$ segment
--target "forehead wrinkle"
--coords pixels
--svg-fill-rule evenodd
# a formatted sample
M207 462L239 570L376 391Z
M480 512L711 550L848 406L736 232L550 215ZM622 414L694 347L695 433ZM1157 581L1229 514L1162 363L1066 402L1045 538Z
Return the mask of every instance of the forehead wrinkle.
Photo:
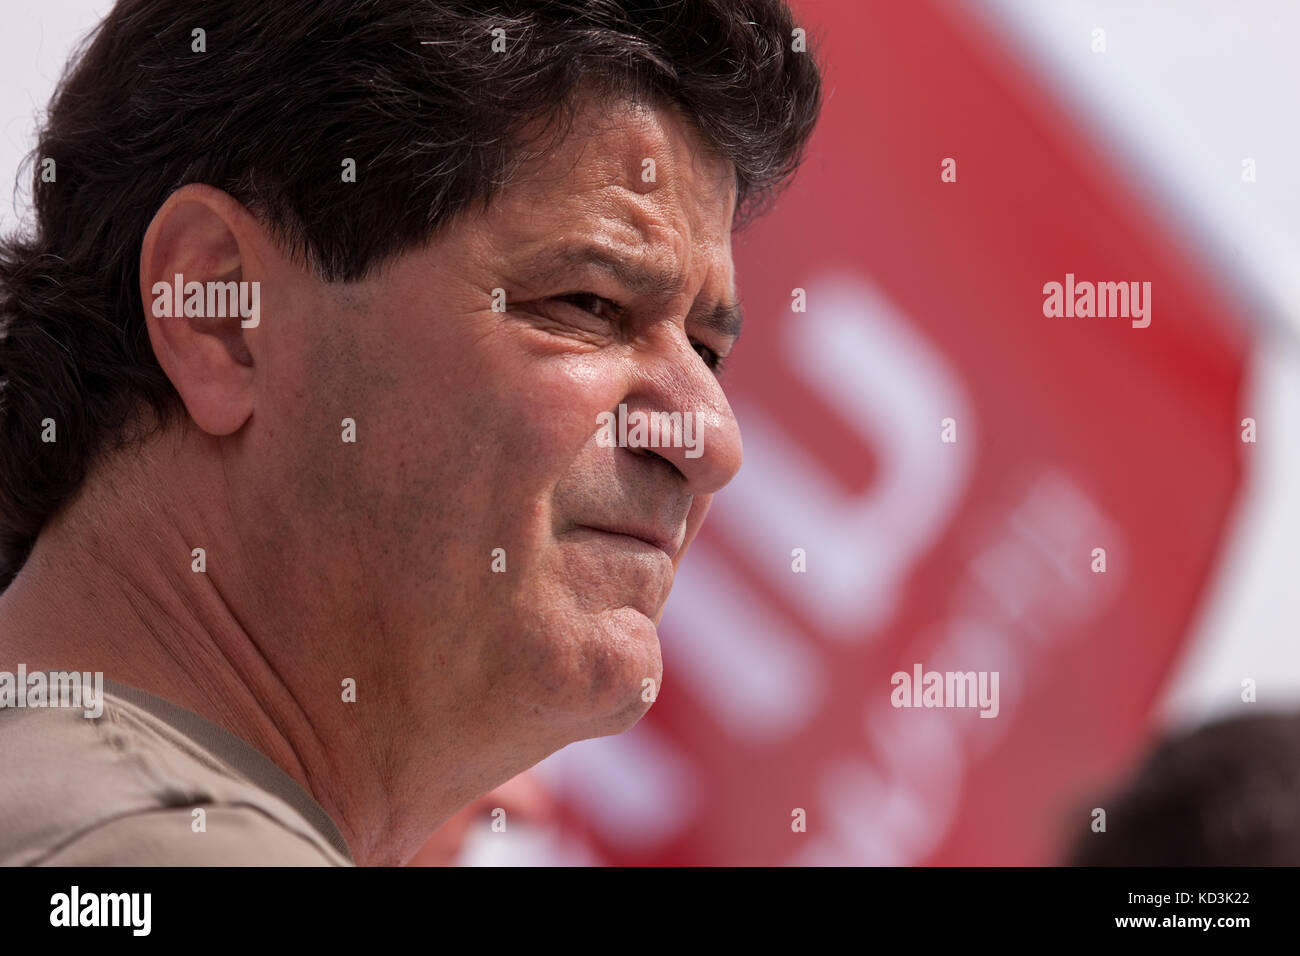
M720 183L700 172L709 165L687 127L685 142L676 143L660 129L648 130L635 121L623 127L619 145L597 151L591 162L574 164L569 175L576 180L551 208L572 213L568 228L552 229L556 239L518 263L515 277L531 287L536 280L555 279L557 274L576 275L587 269L601 270L634 295L662 299L680 297L692 283L685 265L710 272L721 263L710 263L716 252L724 252L730 265L729 223L735 185L729 176ZM689 319L732 340L739 336L744 317L733 284L716 301L691 303ZM640 156L656 152L662 164L659 180L645 188L639 182ZM684 159L692 170L683 177L671 174L676 159ZM584 156L602 138L599 132L578 150ZM714 227L711 217L721 214L724 219ZM620 131L617 124L608 131Z

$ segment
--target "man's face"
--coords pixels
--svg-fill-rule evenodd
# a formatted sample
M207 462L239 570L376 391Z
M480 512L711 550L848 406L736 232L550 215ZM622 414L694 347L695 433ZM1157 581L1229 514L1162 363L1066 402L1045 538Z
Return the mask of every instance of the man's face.
M456 687L458 700L439 701L468 720L515 712L546 729L551 745L626 730L648 709L643 680L660 683L662 668L657 629L680 557L705 516L712 494L732 478L742 463L739 430L710 362L733 348L736 298L729 236L735 196L730 167L702 153L695 133L672 112L627 104L603 113L584 108L564 143L526 167L485 213L470 213L425 248L404 256L368 280L344 286L316 285L307 308L297 287L283 323L267 322L265 335L279 337L267 386L274 394L259 434L280 461L278 479L296 488L297 502L276 505L266 535L312 533L310 577L323 595L368 594L368 617L352 623L374 637L366 656L398 697L418 695L420 686ZM628 412L690 412L702 449L608 447L597 441L601 416L622 404ZM344 417L356 420L356 444L340 440ZM357 671L357 661L339 661L340 673Z

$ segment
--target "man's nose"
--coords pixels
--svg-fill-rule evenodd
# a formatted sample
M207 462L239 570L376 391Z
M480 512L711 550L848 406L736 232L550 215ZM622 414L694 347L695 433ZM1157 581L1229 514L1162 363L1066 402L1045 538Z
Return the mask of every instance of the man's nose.
M685 493L695 497L713 494L727 484L740 469L743 452L739 424L714 373L681 333L653 356L643 356L624 403L629 449L639 444L644 452L652 453L670 462L686 479Z

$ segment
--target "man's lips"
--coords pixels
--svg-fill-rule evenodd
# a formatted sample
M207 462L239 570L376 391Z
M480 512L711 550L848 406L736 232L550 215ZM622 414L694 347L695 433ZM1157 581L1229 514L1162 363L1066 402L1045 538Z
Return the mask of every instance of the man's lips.
M577 524L578 528L610 535L625 537L640 541L665 553L671 561L675 557L680 547L677 532L667 533L661 529L627 526L600 526L585 524Z

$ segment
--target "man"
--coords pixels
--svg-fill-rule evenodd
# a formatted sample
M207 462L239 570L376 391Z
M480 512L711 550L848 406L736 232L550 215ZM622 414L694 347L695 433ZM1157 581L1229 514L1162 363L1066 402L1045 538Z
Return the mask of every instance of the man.
M0 250L2 509L10 584L0 596L0 671L104 673L104 713L16 704L0 709L0 861L9 864L402 864L459 808L573 741L628 730L649 708L663 675L656 629L675 573L715 494L741 466L741 437L716 373L741 331L729 234L797 165L821 104L818 72L781 0L352 2L217 0L187 11L160 0L122 0L58 92L35 156L36 233ZM602 426L614 414L691 421L696 441L659 441Z

